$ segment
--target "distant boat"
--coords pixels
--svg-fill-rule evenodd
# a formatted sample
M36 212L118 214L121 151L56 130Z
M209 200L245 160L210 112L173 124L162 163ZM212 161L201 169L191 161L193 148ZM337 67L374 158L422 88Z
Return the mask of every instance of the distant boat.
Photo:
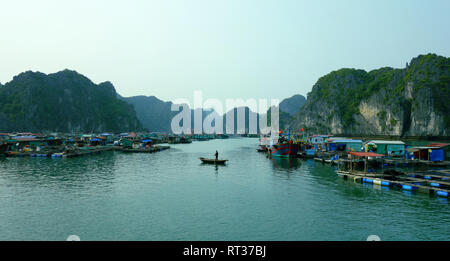
M257 149L258 152L267 152L267 148L266 145L259 145L259 147Z
M220 160L212 159L202 158L201 156L200 160L204 163L209 164L224 165L228 160Z

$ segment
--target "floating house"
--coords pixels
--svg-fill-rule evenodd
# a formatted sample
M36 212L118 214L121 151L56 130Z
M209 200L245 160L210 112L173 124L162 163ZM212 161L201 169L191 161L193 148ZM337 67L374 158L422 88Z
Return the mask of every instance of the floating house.
M407 148L407 152L409 152L408 158L434 162L440 161L444 161L443 152L441 149L435 147L425 146L414 146L416 147Z
M99 138L102 138L105 142L110 144L114 142L114 135L110 133L103 133L99 135Z
M448 161L450 157L450 144L444 143L433 143L426 146L419 146L408 148L406 149L409 153L409 158L414 159L436 162Z
M442 149L443 159L445 161L450 161L450 143L434 143L427 145L427 146L439 148L441 151Z
M402 141L398 141L376 140L370 140L372 141L368 141L365 145L365 148L366 152L374 152L379 154L397 156L401 156L405 155L406 151L406 144Z
M104 146L106 141L106 138L102 137L94 137L92 138L91 138L89 143L91 147L92 146Z
M142 147L142 145L141 141L134 138L128 137L122 139L122 146L123 148L132 149L137 149Z
M83 141L85 143L90 143L91 139L95 137L95 135L91 134L85 134L80 137L81 141Z
M143 148L147 148L150 147L154 144L152 139L147 139L149 138L145 139L141 141L142 145Z
M356 152L361 151L361 148L363 148L363 142L362 140L344 139L327 139L326 142L326 147L327 151L349 151Z
M43 139L39 139L35 136L13 136L7 141L10 145L10 150L21 150L26 149L26 150L45 146L47 142Z
M60 138L52 136L48 137L46 139L47 146L61 146L64 142L64 140Z
M314 135L309 138L309 143L312 145L323 145L325 143L326 139L330 138L332 136L328 135Z

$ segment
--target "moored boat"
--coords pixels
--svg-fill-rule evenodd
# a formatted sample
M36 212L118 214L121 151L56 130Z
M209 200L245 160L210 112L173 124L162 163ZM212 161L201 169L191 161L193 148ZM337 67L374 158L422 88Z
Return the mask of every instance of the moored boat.
M259 145L259 147L257 149L258 152L267 152L267 148L266 145Z
M289 142L274 145L270 150L271 155L277 157L297 157L297 154L299 150L299 145L297 144L295 144L291 141L287 141Z

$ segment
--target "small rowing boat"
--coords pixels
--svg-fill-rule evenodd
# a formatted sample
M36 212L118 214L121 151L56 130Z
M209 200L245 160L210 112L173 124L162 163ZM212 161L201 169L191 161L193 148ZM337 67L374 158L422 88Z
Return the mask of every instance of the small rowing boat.
M217 164L223 165L229 160L218 160L214 159L200 158L200 159L203 163L210 164L214 164L219 165Z

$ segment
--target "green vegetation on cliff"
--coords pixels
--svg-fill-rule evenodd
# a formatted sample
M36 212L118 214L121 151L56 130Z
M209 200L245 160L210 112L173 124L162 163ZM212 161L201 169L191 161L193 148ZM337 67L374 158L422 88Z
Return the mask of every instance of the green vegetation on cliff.
M30 131L91 132L110 131L114 132L138 130L142 127L136 116L133 106L119 99L113 86L109 81L97 85L82 75L74 71L65 70L60 72L47 75L42 73L28 71L17 76L0 88L0 131Z
M359 126L369 126L365 120L372 121L374 119L363 119L371 114L367 111L362 116L361 105L363 101L369 110L379 110L375 114L379 123L374 123L373 127L380 127L381 131L372 130L374 134L382 135L387 134L404 135L413 133L422 135L449 135L450 123L450 59L434 54L416 56L404 69L397 69L386 67L368 72L362 70L345 68L330 73L320 78L308 95L307 103L295 117L293 125L319 131L329 131L341 134L368 134ZM433 130L434 134L428 134L426 129L431 130L433 126L427 126L432 117L436 117L434 124L438 124ZM332 121L340 130L328 128ZM439 125L440 119L443 119L443 124Z

